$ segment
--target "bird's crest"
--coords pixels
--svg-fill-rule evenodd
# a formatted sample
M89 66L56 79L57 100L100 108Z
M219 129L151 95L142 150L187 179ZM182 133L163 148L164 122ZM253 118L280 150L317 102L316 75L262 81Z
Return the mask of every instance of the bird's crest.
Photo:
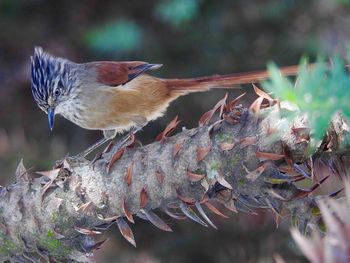
M60 81L64 87L69 87L68 83L69 79L67 75L67 65L69 61L61 58L55 57L43 51L42 47L35 47L33 56L31 56L31 88L33 96L39 107L44 108L49 96L53 93Z

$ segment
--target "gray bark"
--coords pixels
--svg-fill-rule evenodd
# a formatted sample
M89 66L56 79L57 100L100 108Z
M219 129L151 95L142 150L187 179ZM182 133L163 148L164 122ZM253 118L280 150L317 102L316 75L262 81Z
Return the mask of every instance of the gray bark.
M99 244L97 240L103 240L99 233L116 223L124 231L124 235L133 243L132 237L128 231L125 214L132 220L131 215L137 215L148 220L166 231L172 230L155 215L157 209L168 210L182 217L187 211L187 216L195 217L192 212L201 210L200 204L205 208L208 201L223 211L225 208L252 213L258 208L271 209L275 212L277 221L280 216L290 215L301 230L307 231L307 224L314 222L312 212L316 205L309 193L298 188L293 182L298 178L309 177L307 169L297 170L299 177L280 172L281 166L306 163L310 161L307 123L306 116L300 116L291 123L281 117L281 111L276 107L263 110L258 117L246 109L237 108L224 114L224 119L214 124L183 131L176 135L142 147L127 147L122 156L112 164L110 160L117 155L115 149L103 154L101 158L93 164L85 159L67 158L58 169L41 175L29 174L21 163L16 171L18 181L0 190L0 260L11 260L15 262L38 262L38 255L49 260L64 261L68 260L82 262L93 261L92 256L93 251ZM330 127L326 137L312 158L327 164L334 174L342 174L349 166L349 132L347 124L340 116L336 116ZM263 153L272 153L280 155L267 155Z

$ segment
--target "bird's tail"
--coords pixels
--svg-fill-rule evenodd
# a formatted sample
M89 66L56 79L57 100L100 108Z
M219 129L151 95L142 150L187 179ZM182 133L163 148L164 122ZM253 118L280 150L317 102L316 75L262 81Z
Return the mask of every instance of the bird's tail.
M266 79L270 76L268 71L258 71L242 73L226 75L215 75L206 77L202 77L185 79L166 79L165 81L168 89L174 94L180 95L184 95L189 93L205 91L214 88L236 88L237 85L247 84L259 82ZM288 67L284 67L280 69L281 74L285 76L292 75L296 75L298 71L298 66L290 66Z

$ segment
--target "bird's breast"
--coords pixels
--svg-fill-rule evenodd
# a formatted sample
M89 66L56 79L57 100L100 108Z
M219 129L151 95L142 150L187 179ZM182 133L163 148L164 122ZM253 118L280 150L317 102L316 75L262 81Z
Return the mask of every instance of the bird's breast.
M86 129L101 130L108 130L113 129L119 131L127 130L138 124L145 124L149 121L161 117L169 104L176 97L169 93L164 83L159 79L145 75L143 75L124 85L116 87L103 87L95 89L86 89L73 101L66 108L61 114L66 118L78 125Z

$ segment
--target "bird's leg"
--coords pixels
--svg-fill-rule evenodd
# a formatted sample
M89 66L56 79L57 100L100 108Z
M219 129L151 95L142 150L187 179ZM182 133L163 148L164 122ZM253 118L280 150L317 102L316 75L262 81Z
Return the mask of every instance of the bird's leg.
M114 145L113 150L115 152L116 152L124 146L129 140L135 134L139 131L145 126L143 125L138 125L133 128L132 129L128 134L124 136Z
M94 144L89 147L84 151L81 153L76 156L78 157L85 157L93 151L108 141L112 139L116 136L116 131L114 130L105 130L103 131L104 137L98 141Z

